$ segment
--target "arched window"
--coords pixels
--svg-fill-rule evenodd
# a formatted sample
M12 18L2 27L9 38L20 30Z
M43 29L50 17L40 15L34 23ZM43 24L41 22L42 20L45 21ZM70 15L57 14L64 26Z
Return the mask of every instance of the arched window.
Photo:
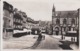
M56 24L60 24L60 21L57 17L56 22Z
M63 24L66 24L67 23L66 19L63 19Z
M73 24L75 24L75 19L72 19L71 22Z

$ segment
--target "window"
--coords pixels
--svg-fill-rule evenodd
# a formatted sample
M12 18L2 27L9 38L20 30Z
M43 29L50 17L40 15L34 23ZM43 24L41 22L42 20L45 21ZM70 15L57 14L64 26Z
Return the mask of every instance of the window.
M14 14L10 13L10 17L13 17L13 15Z
M65 32L67 28L66 27L62 27L64 28L64 30Z
M18 19L16 19L16 22L18 22Z
M63 21L63 24L67 24L65 23L67 22L65 18Z
M75 24L75 19L72 19L71 23L74 24Z
M57 17L56 22L56 24L60 24L60 21Z
M15 29L15 25L13 25L14 27Z
M19 20L19 23L21 23L19 18L18 22Z
M18 24L19 23L19 19L17 19Z
M71 31L71 26L69 26L68 29L68 31Z
M15 19L15 22L17 22L17 19Z

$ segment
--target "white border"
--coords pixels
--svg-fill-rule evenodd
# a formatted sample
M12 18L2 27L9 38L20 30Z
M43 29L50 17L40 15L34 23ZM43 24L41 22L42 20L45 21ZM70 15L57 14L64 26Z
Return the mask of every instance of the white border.
M24 50L19 50L19 49L5 49L5 50L3 49L3 35L2 35L3 34L3 2L4 0L2 0L0 1L1 7L0 8L1 10L0 11L1 11L0 22L2 24L0 25L0 34L1 34L0 38L1 38L1 47L0 47L1 48L0 51L25 51L28 50L28 51L41 51L44 50L44 51L55 51L55 50L47 50L48 49L44 50L44 49L37 49L35 50L35 49L24 49ZM79 34L79 46L80 46L80 34ZM79 33L80 33L80 26L79 26ZM79 51L79 50L73 50L73 51ZM79 21L79 25L80 25L80 21ZM59 50L56 50L56 51L59 51ZM61 51L64 51L64 50L61 50ZM19 1L19 0L16 0ZM79 47L80 50L80 47ZM80 18L79 19L80 20ZM6 0L7 1L7 0ZM21 0L20 0L21 1ZM23 1L24 1L24 0ZM66 50L67 51L67 50ZM70 50L69 51L70 51Z
M1 2L1 33L0 31L1 37L1 51L2 51L3 47L3 38L2 40L3 34L2 36L3 32L2 29L3 31L3 1L1 0L0 4Z

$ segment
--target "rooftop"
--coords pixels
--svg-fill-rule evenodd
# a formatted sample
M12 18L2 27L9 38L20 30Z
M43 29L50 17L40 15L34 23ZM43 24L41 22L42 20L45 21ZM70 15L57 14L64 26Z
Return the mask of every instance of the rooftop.
M77 15L78 12L75 10L71 10L73 11L56 11L56 16L61 17L77 17L78 13Z

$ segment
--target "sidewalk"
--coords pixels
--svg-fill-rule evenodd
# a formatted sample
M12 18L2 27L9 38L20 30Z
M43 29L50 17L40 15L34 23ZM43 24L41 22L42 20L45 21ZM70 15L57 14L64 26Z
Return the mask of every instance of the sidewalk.
M71 42L71 37L67 37L66 35L64 40L61 40L61 35L54 35L51 37L53 37L60 40L61 41L65 42L69 41L67 42L71 45L69 45L73 50L78 49L78 46L74 43ZM75 43L77 41L76 37L75 39Z
M23 36L18 38L13 38L8 40L4 40L3 43L3 48L6 49L23 49L31 47L36 41L38 36L36 35L25 35L27 36ZM34 38L35 37L37 38Z
M61 39L62 36L60 35L53 35L52 37L59 39ZM71 41L71 37L65 36L65 37L64 41L65 40ZM75 41L77 41L77 38L76 40L77 37L75 37Z

